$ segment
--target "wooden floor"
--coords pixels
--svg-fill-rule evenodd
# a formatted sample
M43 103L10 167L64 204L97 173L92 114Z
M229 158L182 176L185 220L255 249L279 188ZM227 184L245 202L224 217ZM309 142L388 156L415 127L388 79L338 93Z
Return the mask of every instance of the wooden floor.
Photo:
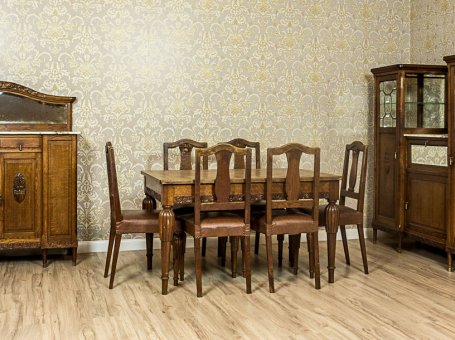
M355 338L382 339L418 338L455 339L455 273L447 272L444 254L409 247L399 254L394 250L392 241L380 239L377 245L367 242L370 270L370 275L363 275L359 248L356 239L349 242L352 266L345 266L341 243L337 244L337 258L336 283L328 285L327 280L326 244L321 241L322 290L316 291L308 274L308 261L306 251L301 254L300 261L301 270L297 276L291 274L286 260L282 269L275 268L275 295L268 292L267 273L265 263L265 247L260 248L260 257L253 257L253 293L246 296L244 279L240 275L234 279L229 276L229 268L221 268L216 260L216 250L210 248L204 261L203 278L203 298L196 298L192 248L187 250L186 279L177 287L171 286L169 295L161 296L159 252L154 252L154 269L150 272L145 271L145 254L140 251L120 253L116 283L113 290L108 290L108 279L103 278L105 253L82 254L76 267L71 266L70 258L54 258L46 269L42 269L40 258L0 257L0 333L2 339L207 339L274 339L278 338L305 339L351 339Z

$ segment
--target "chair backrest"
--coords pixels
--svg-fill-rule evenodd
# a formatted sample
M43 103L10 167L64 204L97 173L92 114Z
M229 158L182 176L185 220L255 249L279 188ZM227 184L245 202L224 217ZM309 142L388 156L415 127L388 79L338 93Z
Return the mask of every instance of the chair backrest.
M313 148L297 143L291 143L279 147L267 149L267 176L266 199L266 220L268 224L272 219L272 209L295 208L308 208L312 209L313 220L318 223L320 170L320 148ZM276 197L273 193L273 157L285 154L287 159L287 171L284 186L285 195L281 197ZM300 171L300 162L303 154L313 155L313 170L314 174L312 182L312 193L311 198L301 194Z
M163 166L164 170L168 170L169 164L169 149L177 148L178 147L180 151L180 170L192 170L192 165L191 161L192 157L192 152L193 148L207 148L208 144L205 142L199 142L189 139L181 139L175 142L163 143L163 158L164 162ZM205 158L203 163L204 169L208 169L208 158Z
M200 211L244 210L245 223L249 224L250 218L250 206L251 170L251 149L247 148L238 148L230 144L225 143L221 143L211 147L196 150L195 199L195 225L200 225ZM213 200L202 200L201 179L201 161L206 157L213 155L216 161L216 176L214 184L214 191ZM244 183L239 183L242 188L242 193L235 192L235 196L231 194L231 184L232 178L229 170L232 155L236 155L244 157L245 170L244 173ZM237 175L234 180L239 180Z
M342 179L340 193L340 205L345 205L347 197L357 200L357 211L363 212L366 177L367 164L368 150L368 146L359 141L354 141L353 143L346 145ZM360 176L358 176L358 169L360 157L361 155L361 163ZM359 180L358 190L356 192L357 182L358 178Z
M115 159L114 149L111 142L107 142L105 146L106 160L107 165L108 183L109 194L111 215L111 223L115 224L115 223L123 220L123 217L121 213L121 209L117 178L116 166Z
M260 169L261 168L260 151L260 143L258 142L253 142L240 138L236 138L226 142L240 148L247 148L247 147L251 148L255 150L254 154L255 160L255 165L256 169ZM234 155L234 169L245 169L245 166L244 157L240 155Z

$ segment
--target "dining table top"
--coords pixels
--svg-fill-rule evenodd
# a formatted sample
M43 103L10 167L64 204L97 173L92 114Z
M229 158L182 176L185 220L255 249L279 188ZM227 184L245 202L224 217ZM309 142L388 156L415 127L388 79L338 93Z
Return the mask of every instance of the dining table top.
M161 185L172 184L193 184L195 179L195 170L144 170L140 173L147 177L156 179ZM252 183L257 182L265 182L267 177L267 169L251 169L251 179ZM231 183L240 183L244 182L245 170L243 169L230 169ZM201 183L213 183L216 176L216 169L210 169L206 170L201 170ZM284 182L286 178L287 168L273 168L273 182ZM302 182L313 180L314 174L313 170L308 170L302 169L300 172L300 178ZM321 172L320 173L320 181L329 181L340 180L342 176Z

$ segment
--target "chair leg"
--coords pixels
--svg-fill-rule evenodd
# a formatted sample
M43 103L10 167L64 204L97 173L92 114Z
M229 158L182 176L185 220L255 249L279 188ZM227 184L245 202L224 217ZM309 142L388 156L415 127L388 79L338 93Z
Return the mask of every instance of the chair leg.
M242 275L245 279L246 278L245 265L245 244L246 244L244 240L245 237L243 236L242 235L240 243L241 247L242 261L241 260L242 266Z
M201 256L201 239L199 238L194 238L194 242L195 262L196 279L197 291L197 297L202 297L202 277Z
M111 228L109 236L108 247L107 253L106 260L105 268L104 277L107 277L108 276L110 263L112 252L115 236L115 230Z
M117 234L115 235L114 246L114 250L112 262L111 273L109 287L110 290L111 288L112 290L114 281L116 270L116 268L118 257L120 246L122 235L123 234Z
M271 235L266 235L266 242L267 260L268 272L269 286L269 290L270 294L275 292L274 286L273 267L272 246L272 242Z
M226 263L226 246L228 238L226 237L222 237L220 238L221 240L221 250L220 254L221 260L221 266L224 267L225 267Z
M363 264L365 274L368 274L368 266L366 248L364 236L364 233L363 224L358 224L357 226L360 244L361 251Z
M294 267L294 246L295 248L294 242L294 238L289 235L288 237L289 247L288 245L288 250L289 264L291 268Z
M244 266L244 276L246 280L246 293L250 295L252 291L251 286L251 259L250 242L250 238L248 234L247 236L243 237L242 238L242 256L244 260L243 263L244 263L243 268Z
M255 236L254 253L254 254L258 255L259 250L260 238L260 232L258 231L256 231Z
M207 239L205 236L202 240L202 256L205 257L206 255L206 251Z
M146 236L146 247L147 265L147 270L152 270L152 266L153 248L153 233L147 233Z
M237 258L239 241L239 237L232 237L232 236L228 239L230 240L231 248L231 265L232 277L235 278L237 274Z
M178 286L179 274L180 265L181 259L181 239L179 233L175 232L173 236L173 242L172 246L173 254L173 269L174 273L173 282L174 286Z
M182 232L181 237L181 241L180 243L181 247L180 251L180 255L179 259L180 259L179 265L180 275L180 280L183 281L184 281L184 261L186 250L186 239L187 237L185 232Z
M298 271L298 264L299 252L301 235L300 233L295 235L290 235L291 238L292 236L293 242L293 255L294 259L293 262L294 266L293 267L293 271L294 275L297 275Z
M282 234L278 235L277 234L278 246L278 266L281 267L282 265L283 251L283 247L284 235Z
M307 244L309 256L309 266L310 278L314 278L315 272L314 264L315 262L313 244L313 233L308 233L306 234L307 240Z
M348 245L346 231L345 225L340 225L340 229L342 238L344 252L345 256L346 264L349 265L350 265L350 259Z
M314 262L315 282L315 287L316 289L320 289L321 285L320 280L320 272L319 253L318 234L318 232L314 232L312 237L313 241L313 246L312 246L314 254Z

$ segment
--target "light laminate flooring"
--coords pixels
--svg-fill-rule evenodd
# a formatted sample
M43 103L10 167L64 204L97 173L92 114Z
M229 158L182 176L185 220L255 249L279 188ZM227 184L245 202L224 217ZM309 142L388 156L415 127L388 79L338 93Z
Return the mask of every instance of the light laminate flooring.
M203 261L203 298L196 298L193 249L187 249L185 279L175 288L171 282L168 296L161 296L160 263L159 249L154 252L153 271L146 272L144 251L120 252L114 290L108 290L108 278L102 277L106 253L80 254L77 267L72 267L70 257L51 257L48 268L42 269L40 257L0 257L0 339L252 339L407 339L455 339L455 274L447 271L445 254L409 246L400 254L395 251L393 240L380 238L378 244L367 243L370 271L370 275L364 275L357 239L349 241L352 266L345 266L341 242L337 243L335 284L327 284L326 242L320 242L322 281L322 288L318 291L314 289L314 281L308 277L308 259L305 243L302 243L299 274L295 277L288 266L286 245L282 269L277 267L275 246L275 295L268 292L265 246L260 247L260 256L253 256L252 295L245 294L245 282L241 275L234 279L230 277L229 258L227 268L222 268L216 260L216 248L208 248L206 257Z

